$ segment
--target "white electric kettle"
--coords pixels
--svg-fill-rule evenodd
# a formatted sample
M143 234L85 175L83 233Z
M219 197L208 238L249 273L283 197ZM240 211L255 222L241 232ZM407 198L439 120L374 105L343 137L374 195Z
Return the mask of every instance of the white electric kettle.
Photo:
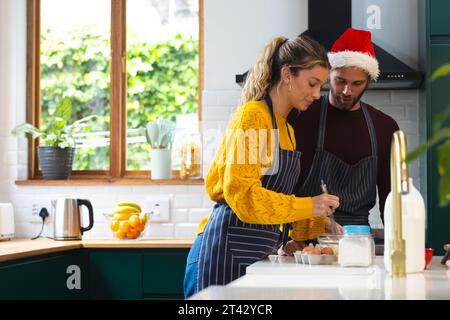
M8 240L14 237L14 227L15 229L14 222L14 218L13 207L11 203L0 203L0 240Z

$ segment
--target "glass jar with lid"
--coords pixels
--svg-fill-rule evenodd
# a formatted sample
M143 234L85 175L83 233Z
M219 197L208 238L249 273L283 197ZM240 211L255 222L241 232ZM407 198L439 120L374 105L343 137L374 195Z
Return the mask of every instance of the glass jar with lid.
M179 170L181 179L198 179L202 177L202 138L199 131L198 113L193 114L185 114L177 115L176 120L176 129L173 147L172 150L172 161L174 170Z
M366 225L348 225L343 227L343 236L339 241L339 256L338 260L340 265L344 267L367 267L373 264L375 256L375 244L371 232L370 226Z
M199 132L194 132L190 131L192 132L187 132L184 138L181 143L180 154L180 178L185 179L198 179L202 177L202 145L201 136Z

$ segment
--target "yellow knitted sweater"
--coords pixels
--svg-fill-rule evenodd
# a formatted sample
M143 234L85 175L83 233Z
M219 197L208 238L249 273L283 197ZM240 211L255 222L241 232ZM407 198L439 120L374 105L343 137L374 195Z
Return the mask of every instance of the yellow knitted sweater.
M271 143L272 118L268 108L264 101L250 101L242 106L237 110L228 126L227 131L217 152L205 180L206 190L211 200L215 202L224 199L241 221L254 224L280 224L294 222L294 226L290 233L291 238L298 241L316 238L318 234L325 232L325 224L328 219L324 217L313 218L312 197L299 197L279 193L263 188L261 180L262 174L270 167ZM295 136L292 128L283 117L275 113L278 128L280 148L286 150L295 150ZM201 222L197 229L197 234L202 233L210 216L206 216ZM291 141L286 130L290 132Z

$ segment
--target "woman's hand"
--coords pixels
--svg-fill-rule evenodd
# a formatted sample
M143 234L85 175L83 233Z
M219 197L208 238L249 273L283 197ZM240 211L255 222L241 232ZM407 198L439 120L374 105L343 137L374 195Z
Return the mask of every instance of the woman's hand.
M306 245L306 243L304 242L298 242L294 240L291 240L287 242L285 246L279 248L281 249L278 250L278 254L284 256L289 255L287 256L292 256L294 252L299 251L301 251Z
M339 224L336 222L335 221L335 226L336 230L335 230L338 235L342 235L343 233L343 227ZM332 230L331 219L329 219L325 226L325 229L327 233L331 233L333 229Z
M326 216L327 216L334 212L337 207L339 207L339 198L336 196L324 193L318 196L312 197L313 210L313 214L315 217Z

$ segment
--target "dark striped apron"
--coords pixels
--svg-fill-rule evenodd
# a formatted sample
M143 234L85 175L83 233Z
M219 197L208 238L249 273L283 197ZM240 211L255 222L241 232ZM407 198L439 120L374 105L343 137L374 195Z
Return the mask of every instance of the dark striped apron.
M276 251L280 243L286 242L290 225L283 225L283 232L280 240L280 224L253 224L242 222L225 201L219 201L215 206L203 233L203 238L200 248L198 267L197 292L211 285L224 285L244 275L247 266L265 258ZM265 100L270 110L275 131L275 150L278 154L268 171L275 168L269 175L264 175L261 180L263 188L288 195L292 194L300 174L300 161L301 153L297 151L282 150L279 146L279 140L276 120L273 110L271 98L266 96ZM289 137L292 141L288 130Z
M377 143L375 129L372 120L365 104L361 101L361 106L367 125L370 137L372 154L368 157L361 159L358 163L351 165L345 162L331 153L324 150L324 144L328 104L328 95L322 97L317 147L309 174L300 190L297 194L300 196L315 196L322 193L320 186L322 179L327 186L329 193L338 196L340 200L340 205L337 209L334 214L336 222L342 225L354 224L357 225L368 225L369 210L375 205L376 201L377 169Z

